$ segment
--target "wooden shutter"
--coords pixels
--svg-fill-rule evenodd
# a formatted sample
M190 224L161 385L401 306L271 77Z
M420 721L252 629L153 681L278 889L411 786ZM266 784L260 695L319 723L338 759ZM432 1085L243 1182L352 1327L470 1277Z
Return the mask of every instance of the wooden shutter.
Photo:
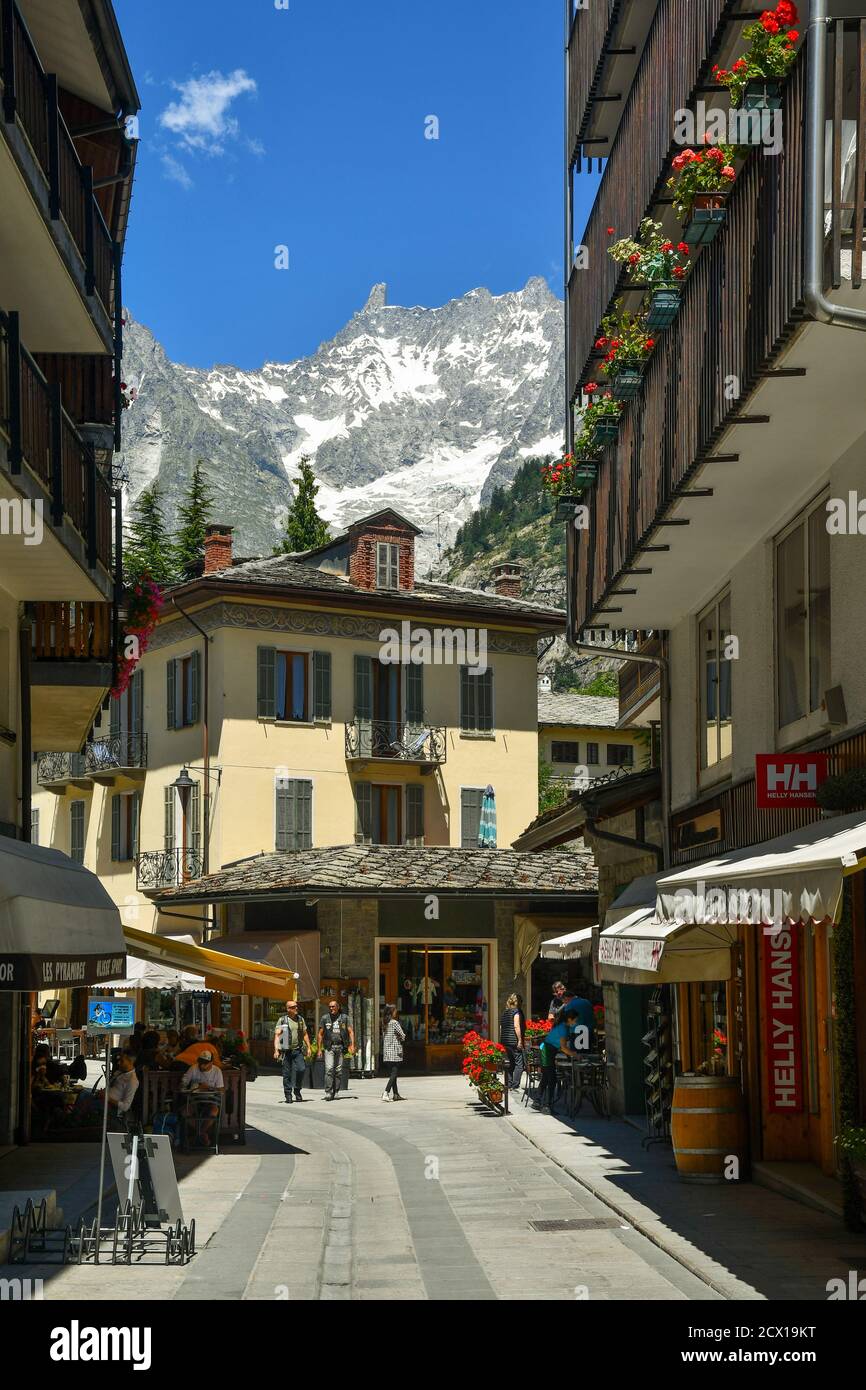
M275 795L276 799L275 814L275 846L277 851L288 851L295 848L295 805L292 780L280 779L276 782Z
M406 788L406 830L405 843L410 846L422 846L424 842L424 789L422 785L409 784Z
M459 670L460 688L460 725L462 730L473 730L477 728L476 700L476 691L473 683L478 679L470 676L467 666L461 666Z
M85 803L81 801L73 801L70 806L70 857L77 862L83 864L85 843L84 837L85 821Z
M115 698L111 698L110 703L109 733L111 737L115 737L119 735L121 731L121 704L123 696Z
M478 721L477 727L482 731L492 731L494 727L493 698L493 669L489 667L483 674L469 677L478 687L477 695Z
M140 738L143 733L143 671L139 669L133 673L129 688L129 710L128 729L130 733Z
M356 838L360 843L369 844L373 843L373 810L372 797L373 791L371 783L359 782L355 784L356 816Z
M296 780L294 784L295 794L296 849L303 850L312 848L312 780Z
M202 661L201 652L197 650L192 655L190 662L190 681L191 685L190 698L190 724L199 723L201 703L201 677Z
M166 722L168 730L178 728L177 716L176 681L176 669L177 663L173 658L167 662L166 673Z
M273 647L258 647L257 674L257 715L261 718L276 718L276 667L275 663L276 651Z
M480 824L483 794L483 789L477 788L462 788L461 793L461 848L467 849L478 848L478 837Z
M423 666L411 664L406 667L406 724L422 726L424 719Z
M121 805L123 797L115 793L111 800L111 861L119 861L121 857Z
M134 859L138 856L139 848L140 800L140 794L134 794L129 799L130 803L129 810L129 844L127 850L127 858Z
M355 719L358 723L358 737L357 750L360 756L368 757L372 754L373 736L372 725L373 703L373 674L372 657L356 655L354 659L354 711Z
M176 793L173 785L169 785L164 788L164 851L173 851L176 847Z
M330 720L332 713L331 677L332 673L331 652L313 652L313 720Z
M187 843L190 850L195 851L200 851L202 842L201 833L201 786L197 781L189 792L189 814Z

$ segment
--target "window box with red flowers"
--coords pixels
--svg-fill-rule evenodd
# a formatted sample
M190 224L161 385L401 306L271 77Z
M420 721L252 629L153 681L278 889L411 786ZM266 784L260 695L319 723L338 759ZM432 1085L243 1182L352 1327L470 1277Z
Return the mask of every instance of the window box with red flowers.
M583 456L590 456L600 448L618 438L620 418L624 408L623 402L614 400L611 392L607 391L591 401L584 411L583 422L584 428L582 434L575 443L575 451Z
M667 185L673 192L674 209L685 225L685 241L691 246L703 245L713 240L726 219L728 195L737 175L732 161L735 157L734 147L727 145L710 145L702 151L686 149L673 160L673 175Z
M795 62L800 32L794 27L799 21L798 7L790 0L780 0L774 10L765 10L758 19L744 28L743 35L749 46L729 71L715 66L712 74L720 84L729 88L733 107L752 111L781 110L783 84ZM750 143L760 143L759 131L757 138Z
M567 454L562 459L542 467L542 482L545 489L553 494L558 501L554 516L555 521L570 520L574 513L573 508L579 502L583 488L595 484L597 477L597 464L593 459ZM587 443L582 434L577 442L583 444Z
M691 253L689 245L683 241L675 244L663 232L661 223L647 217L642 222L636 240L622 239L608 250L614 260L627 266L632 279L647 284L649 295L645 324L648 330L657 332L671 326L679 312L681 287L690 267L689 262Z
M605 333L596 342L596 348L605 352L603 366L614 402L633 399L639 395L642 380L649 357L655 346L655 341L647 329L645 315L622 313L618 315L609 315L601 322Z

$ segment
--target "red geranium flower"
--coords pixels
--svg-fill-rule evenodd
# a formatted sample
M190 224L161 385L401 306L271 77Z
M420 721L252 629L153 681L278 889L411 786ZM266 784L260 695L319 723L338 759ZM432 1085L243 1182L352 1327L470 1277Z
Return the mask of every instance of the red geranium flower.
M684 242L678 244L677 249L681 255L686 256L690 256L690 248L688 244Z

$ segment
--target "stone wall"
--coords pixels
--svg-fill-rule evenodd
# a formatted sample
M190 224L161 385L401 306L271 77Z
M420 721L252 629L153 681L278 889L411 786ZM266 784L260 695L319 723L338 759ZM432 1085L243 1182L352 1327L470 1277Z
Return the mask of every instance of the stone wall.
M625 1109L624 1079L622 1061L622 1042L619 985L606 981L603 985L603 999L605 1010L605 1037L610 1108L612 1113L623 1114Z

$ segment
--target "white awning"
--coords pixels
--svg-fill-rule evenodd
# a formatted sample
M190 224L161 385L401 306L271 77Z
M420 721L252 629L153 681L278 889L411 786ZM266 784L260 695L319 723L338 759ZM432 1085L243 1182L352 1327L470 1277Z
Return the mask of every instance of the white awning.
M100 984L126 973L125 943L118 909L96 876L61 852L0 836L0 990L53 992L60 989Z
M559 937L546 940L542 943L540 954L542 958L565 960L587 957L591 954L592 944L592 934L599 928L591 926L577 930Z
M602 980L635 985L653 985L729 979L732 971L730 947L736 939L736 928L731 931L724 927L698 927L673 921L658 921L655 908L659 878L649 875L636 880L621 894L606 915L606 925L599 938L599 965Z
M866 866L866 815L861 812L822 821L759 845L685 868L659 878L656 914L658 921L710 924L746 923L770 925L781 920L819 921L837 916L844 877Z
M183 971L173 966L162 965L155 961L139 958L130 954L127 958L125 978L106 982L106 987L115 990L153 989L168 990L178 989L182 992L206 991L205 977Z

